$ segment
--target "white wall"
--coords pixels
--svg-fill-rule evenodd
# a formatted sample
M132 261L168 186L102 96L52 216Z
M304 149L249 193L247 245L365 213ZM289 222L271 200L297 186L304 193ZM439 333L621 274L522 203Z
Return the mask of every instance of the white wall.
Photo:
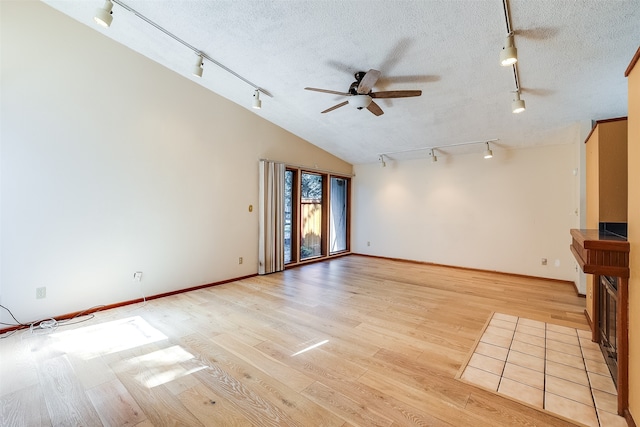
M264 120L250 110L234 104L206 90L189 79L168 70L41 3L1 1L1 48L1 232L0 300L23 322L85 309L98 304L110 304L176 290L257 273L258 158L268 158L351 174L352 166ZM47 298L35 300L35 288L46 286ZM131 279L135 270L144 272L140 285ZM9 321L7 313L1 312L0 320ZM257 209L249 214L250 203ZM245 264L238 265L240 255Z
M574 260L569 248L571 241L569 230L579 226L576 210L579 206L579 176L573 174L580 162L577 147L579 133L577 127L570 143L513 150L494 149L494 157L488 161L481 158L482 146L473 154L457 154L440 158L436 164L425 159L387 162L387 168L376 165L355 165L352 251L366 254L574 281L576 277ZM541 258L548 258L548 266L541 266Z

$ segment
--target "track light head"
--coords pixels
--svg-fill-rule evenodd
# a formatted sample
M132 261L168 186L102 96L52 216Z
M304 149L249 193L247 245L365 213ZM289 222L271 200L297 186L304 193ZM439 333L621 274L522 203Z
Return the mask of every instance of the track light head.
M113 4L111 0L106 0L102 8L98 8L95 13L94 20L95 22L105 28L110 27L113 19L112 12Z
M512 112L516 114L523 112L526 109L524 100L520 99L520 92L516 90L515 94L515 98L512 102Z
M193 69L193 75L197 77L202 77L203 73L203 67L204 63L203 61L204 59L202 54L200 54L199 56L198 54L198 59Z
M385 166L386 168L386 162L384 160L384 155L380 155L379 158L380 166L384 168Z
M502 66L510 66L514 64L518 61L517 56L517 49L514 45L513 40L513 34L509 34L506 38L505 45L500 53L500 62Z
M260 92L259 91L257 88L254 92L253 98L253 108L256 109L261 109L261 101L259 97Z
M493 157L493 154L488 142L486 144L486 148L483 154L484 159L489 159Z

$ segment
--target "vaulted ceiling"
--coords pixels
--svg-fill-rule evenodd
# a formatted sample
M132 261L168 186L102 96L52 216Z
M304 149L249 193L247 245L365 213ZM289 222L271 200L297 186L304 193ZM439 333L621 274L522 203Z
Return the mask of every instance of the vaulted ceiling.
M375 162L380 153L498 138L502 148L575 141L576 123L627 115L627 83L623 73L640 43L640 1L605 1L511 0L509 4L518 55L519 82L527 108L522 114L513 114L510 107L515 86L512 68L499 66L499 55L507 33L502 1L404 0L261 0L120 0L129 7L264 90L261 110L251 110L253 87L206 60L202 79L190 74L197 58L195 53L117 4L113 7L113 24L104 30L92 21L96 9L103 6L103 0L44 0L49 5L172 70L353 164ZM373 91L422 89L422 97L375 100L385 113L381 117L349 105L324 114L320 112L347 99L342 96L303 90L308 86L346 92L354 79L354 72L378 69L382 74Z

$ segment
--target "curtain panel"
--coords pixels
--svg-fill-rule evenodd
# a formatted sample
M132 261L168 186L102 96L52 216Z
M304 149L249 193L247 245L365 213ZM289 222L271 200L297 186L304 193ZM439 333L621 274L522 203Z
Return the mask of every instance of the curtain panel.
M259 166L259 259L258 274L262 275L284 270L284 198L285 164L261 160Z

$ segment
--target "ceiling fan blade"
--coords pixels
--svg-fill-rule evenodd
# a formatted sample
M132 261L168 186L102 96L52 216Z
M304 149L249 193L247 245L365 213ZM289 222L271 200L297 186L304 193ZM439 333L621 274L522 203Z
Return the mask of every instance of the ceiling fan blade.
M361 80L357 89L357 94L368 94L373 88L375 84L381 75L380 71L374 69L370 69Z
M348 101L345 101L341 103L327 109L321 112L322 113L327 113L343 106L348 104Z
M306 87L303 89L307 90L325 93L340 95L345 96L349 96L352 94L347 93L330 90L316 88Z
M398 91L387 91L371 93L368 95L374 98L395 98L410 97L414 97L421 96L422 92L421 90L400 90Z
M367 109L375 115L378 116L379 116L385 113L383 111L374 101L372 101L367 108Z

